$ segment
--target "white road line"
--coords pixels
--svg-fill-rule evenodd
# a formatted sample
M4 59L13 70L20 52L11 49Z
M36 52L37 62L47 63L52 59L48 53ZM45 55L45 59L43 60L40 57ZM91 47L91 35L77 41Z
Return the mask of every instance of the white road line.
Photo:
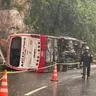
M49 86L44 86L39 88L38 88L25 94L27 96L28 96L34 93L39 91L48 87Z

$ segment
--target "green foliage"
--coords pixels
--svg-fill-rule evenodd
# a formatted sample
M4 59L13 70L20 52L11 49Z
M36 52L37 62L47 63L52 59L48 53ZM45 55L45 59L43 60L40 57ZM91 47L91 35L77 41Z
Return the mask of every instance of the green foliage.
M10 5L11 1L9 0L1 0L1 4L3 9L9 9L10 7Z
M96 49L96 38L95 40L96 32L96 0L30 0L30 12L29 16L27 20L27 24L28 24L30 28L39 33L47 34L52 35L66 35L76 37L79 39L81 39L86 42L88 43L88 44L93 50L94 52Z
M95 34L96 28L96 1L92 0L87 0L83 1L79 0L76 0L77 2L76 10L75 10L77 14L78 18L78 23L75 23L79 25L80 26L76 27L78 31L79 28L81 32L80 31L83 40L87 42L90 47L94 50L95 50L96 45L95 41L96 43L95 35L96 37L96 32Z
M70 34L70 32L71 32L74 21L74 13L68 1L66 2L62 0L38 0L40 1L36 0L32 0L31 3L30 15L28 19L28 24L33 26L35 30L39 32L40 33L44 32L44 33L53 35L56 34L57 34L57 35L61 33L61 34L65 32L65 34Z
M23 10L24 9L24 5L19 5L15 4L14 7L17 8L17 9L19 12Z

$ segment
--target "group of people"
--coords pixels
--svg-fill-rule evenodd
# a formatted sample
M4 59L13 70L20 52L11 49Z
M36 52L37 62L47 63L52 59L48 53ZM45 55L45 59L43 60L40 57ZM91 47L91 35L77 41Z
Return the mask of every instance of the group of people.
M93 60L92 61L92 56L90 50L88 46L86 46L86 49L85 47L84 51L81 56L80 63L81 64L83 65L83 69L82 78L83 78L85 79L86 75L88 79L90 76L90 74L91 64Z

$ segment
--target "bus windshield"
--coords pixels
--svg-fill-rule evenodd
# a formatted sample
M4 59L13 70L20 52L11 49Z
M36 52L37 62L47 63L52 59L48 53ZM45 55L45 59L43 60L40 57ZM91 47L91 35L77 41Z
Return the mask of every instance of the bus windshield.
M16 37L12 39L12 42L10 48L10 64L13 66L18 67L19 66L20 56L21 51L20 53L21 49L21 37Z

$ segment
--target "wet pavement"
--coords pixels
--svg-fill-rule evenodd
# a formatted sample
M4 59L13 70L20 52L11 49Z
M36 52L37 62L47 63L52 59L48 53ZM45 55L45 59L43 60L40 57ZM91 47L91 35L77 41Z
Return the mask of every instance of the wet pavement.
M70 93L70 95L68 96L96 96L96 74L93 75L89 78L91 79L84 79L86 80L79 78L74 80L68 83L66 83L66 85L68 89L68 90Z
M78 69L68 70L70 71L64 72L59 72L58 75L58 82L52 81L51 82L52 77L52 73L42 73L28 72L12 74L8 74L8 88L9 92L8 90L9 95L7 96L96 96L96 67L94 67L93 69L92 67L91 73L91 77L89 79L85 79L85 80L81 78L81 74L82 70Z
M95 68L91 70L91 75L89 79L85 78L86 79L82 79L82 75L81 77L80 72L83 72L81 70L77 71L76 70L76 74L75 71L72 71L72 74L71 71L69 72L71 76L72 77L69 77L70 79L63 80L65 81L65 84L64 82L62 86L62 82L60 83L59 84L59 89L58 87L59 91L57 91L61 93L57 96L62 96L64 95L60 95L65 93L62 91L60 91L60 89L63 90L61 88L68 90L64 92L66 92L65 94L68 93L68 94L63 96L67 96L96 96L96 68ZM68 77L70 75L66 76Z

